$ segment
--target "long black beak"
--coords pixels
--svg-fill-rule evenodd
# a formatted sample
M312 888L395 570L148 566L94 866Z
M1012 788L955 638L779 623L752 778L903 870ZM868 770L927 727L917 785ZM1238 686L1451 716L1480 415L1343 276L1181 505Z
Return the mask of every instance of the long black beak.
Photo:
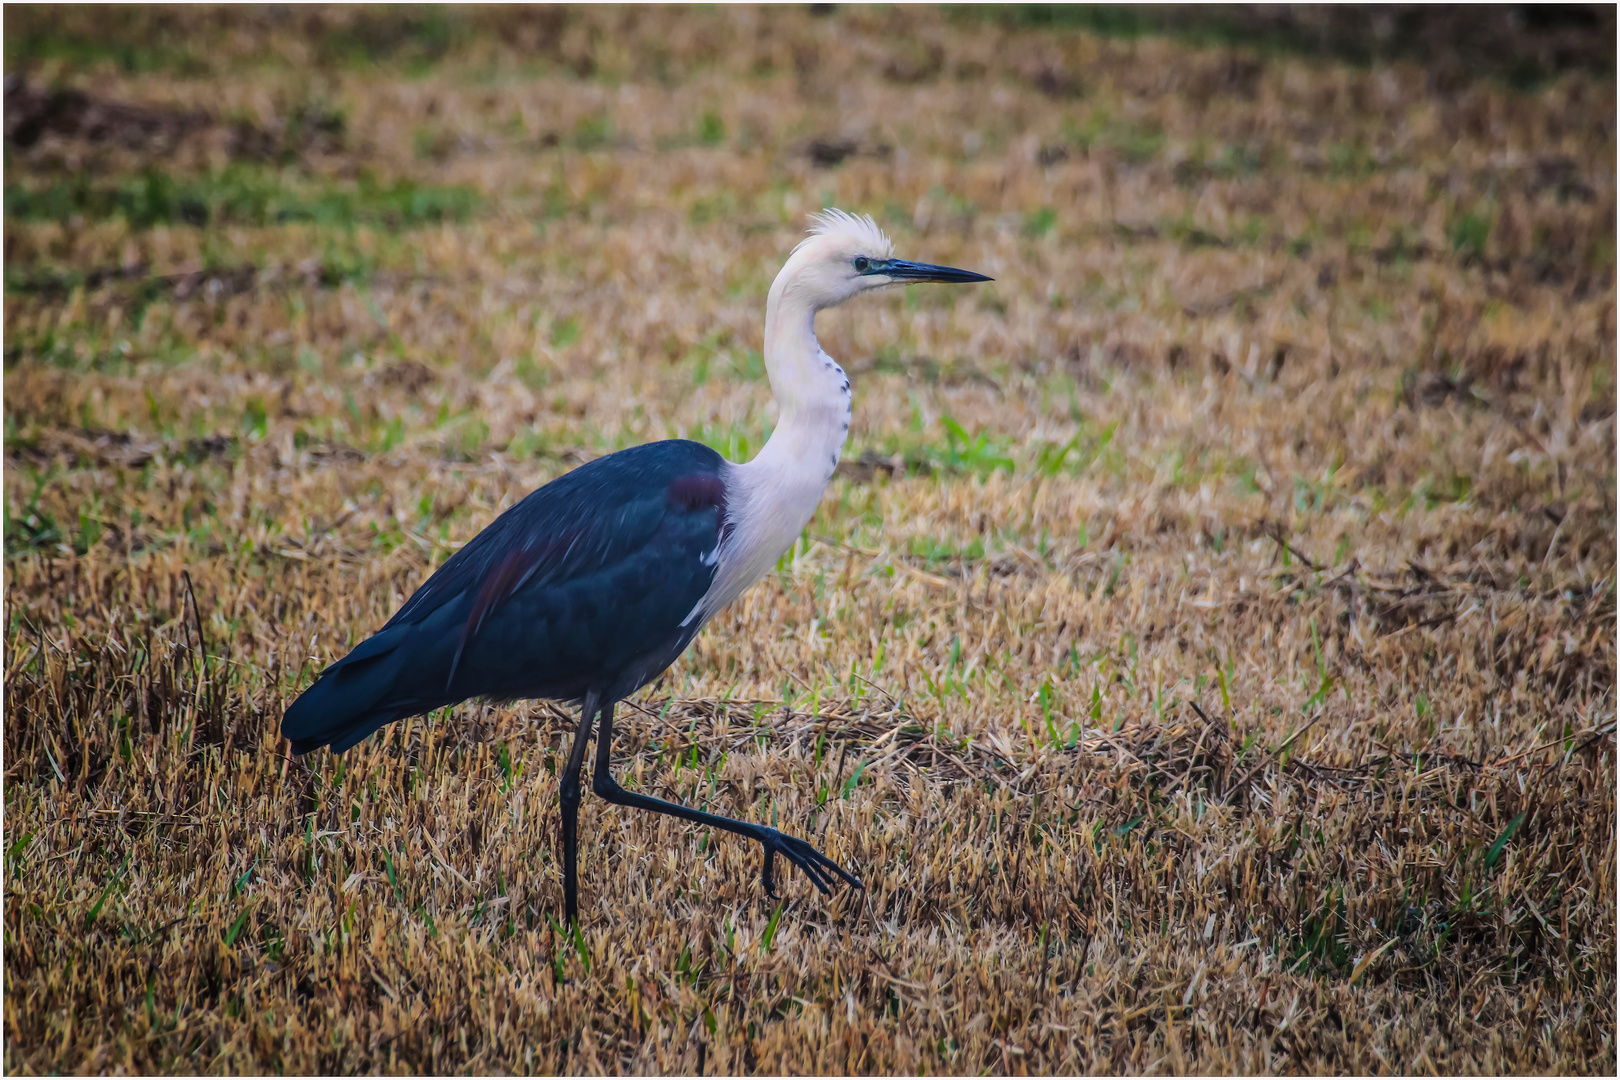
M990 277L971 271L944 266L894 259L890 259L872 271L906 282L933 282L964 283L992 281Z

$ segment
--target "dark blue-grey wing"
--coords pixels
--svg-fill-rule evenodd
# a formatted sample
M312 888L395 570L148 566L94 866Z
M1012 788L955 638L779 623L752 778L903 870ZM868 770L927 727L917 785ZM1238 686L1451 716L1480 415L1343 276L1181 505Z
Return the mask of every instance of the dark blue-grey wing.
M434 573L379 632L333 666L287 711L282 725L296 752L328 743L342 750L389 721L471 698L580 697L590 688L622 695L660 672L683 650L696 628L682 625L714 580L714 556L726 518L720 456L697 443L670 441L637 447L599 459L546 485L504 513Z
M715 511L724 515L724 495L720 480L721 456L703 445L683 440L671 440L638 446L599 458L548 483L511 507L442 565L407 601L385 626L422 620L430 611L526 561L536 573L555 579L587 571L638 550L649 539L668 503L683 511ZM688 476L712 486L711 504L693 500ZM670 485L682 485L672 494Z

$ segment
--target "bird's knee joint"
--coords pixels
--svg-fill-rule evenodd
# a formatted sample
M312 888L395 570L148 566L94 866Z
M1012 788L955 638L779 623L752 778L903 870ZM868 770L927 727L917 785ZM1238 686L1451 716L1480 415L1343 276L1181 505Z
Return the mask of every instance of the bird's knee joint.
M592 781L592 787L593 793L602 798L610 798L620 793L622 789L612 777L604 773L602 774L593 774Z

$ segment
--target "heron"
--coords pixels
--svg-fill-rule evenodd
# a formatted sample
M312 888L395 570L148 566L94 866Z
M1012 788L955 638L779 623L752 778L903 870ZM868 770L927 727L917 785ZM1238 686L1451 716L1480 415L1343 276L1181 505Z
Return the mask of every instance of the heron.
M325 745L340 754L388 723L476 698L494 701L546 699L579 704L579 722L560 783L565 921L578 926L578 817L584 756L597 723L592 791L608 803L667 815L757 841L763 846L762 889L774 899L776 856L799 868L824 896L840 881L863 890L861 881L804 840L771 828L625 790L609 772L616 704L664 673L706 623L764 574L800 537L833 474L851 424L850 379L814 335L816 313L868 292L920 282L968 283L993 280L976 272L895 258L891 241L870 217L830 208L814 215L809 233L792 251L767 293L763 358L780 418L754 460L736 464L701 443L677 438L635 446L594 459L537 489L509 508L438 568L377 632L323 671L283 714L282 733L299 756Z

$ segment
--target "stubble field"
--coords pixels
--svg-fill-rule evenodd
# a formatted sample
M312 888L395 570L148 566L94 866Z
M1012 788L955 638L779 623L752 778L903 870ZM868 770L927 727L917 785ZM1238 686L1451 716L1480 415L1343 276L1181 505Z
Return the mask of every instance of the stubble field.
M1325 55L1041 24L1038 14L885 10L6 10L4 1063L7 1072L1615 1072L1615 125L1613 76L1572 71L1516 87L1407 62L1353 67ZM697 437L737 459L759 450L774 418L759 351L765 289L816 208L872 212L905 256L982 270L994 285L897 291L821 316L820 339L855 382L852 441L817 516L794 551L622 712L618 767L630 787L805 834L868 885L824 900L799 876L763 897L757 846L592 799L582 808L582 935L561 933L556 777L574 722L560 707L468 705L395 725L343 756L289 757L280 713L318 670L379 626L435 566L525 492L593 456L654 438Z

